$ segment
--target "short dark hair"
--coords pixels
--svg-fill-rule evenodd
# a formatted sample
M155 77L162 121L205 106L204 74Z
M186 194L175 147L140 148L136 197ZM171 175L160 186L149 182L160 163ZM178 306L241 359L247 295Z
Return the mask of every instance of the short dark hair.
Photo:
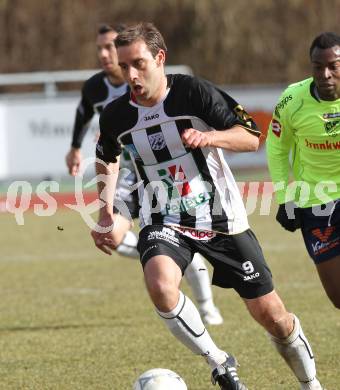
M145 42L148 48L154 57L157 55L160 49L164 50L166 53L167 48L163 37L159 31L152 23L146 22L142 22L128 27L126 29L119 33L115 40L115 45L117 48L123 46L127 46L135 42L140 40Z
M98 29L97 32L99 34L105 34L109 32L114 32L119 33L123 31L126 27L126 25L122 23L118 23L116 24L111 25L107 24L101 24Z
M313 41L310 48L310 58L312 55L313 51L316 47L322 49L327 49L336 46L340 46L340 35L337 34L333 32L324 32L316 37Z

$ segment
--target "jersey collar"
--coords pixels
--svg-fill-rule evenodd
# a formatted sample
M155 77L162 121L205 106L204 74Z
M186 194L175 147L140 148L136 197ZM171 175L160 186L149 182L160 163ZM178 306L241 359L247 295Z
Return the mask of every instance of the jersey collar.
M312 81L312 83L310 85L310 93L313 98L320 103L321 103L321 100L314 81Z

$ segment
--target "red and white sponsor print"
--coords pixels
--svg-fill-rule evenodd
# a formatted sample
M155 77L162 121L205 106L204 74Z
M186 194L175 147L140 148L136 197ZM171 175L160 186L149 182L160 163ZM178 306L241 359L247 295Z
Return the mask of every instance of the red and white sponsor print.
M201 240L205 241L210 240L216 236L216 233L212 231L206 230L200 230L191 228L187 228L176 226L175 225L174 229L177 230L184 235L196 240Z
M275 119L272 119L271 126L272 126L272 130L273 134L279 138L280 138L282 130L282 126L280 122Z

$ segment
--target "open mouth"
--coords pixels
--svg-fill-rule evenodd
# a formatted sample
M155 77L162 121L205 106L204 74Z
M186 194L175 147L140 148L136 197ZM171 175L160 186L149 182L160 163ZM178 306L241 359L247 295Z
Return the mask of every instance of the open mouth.
M140 94L142 90L143 89L141 85L134 85L133 87L132 85L133 92L136 94Z

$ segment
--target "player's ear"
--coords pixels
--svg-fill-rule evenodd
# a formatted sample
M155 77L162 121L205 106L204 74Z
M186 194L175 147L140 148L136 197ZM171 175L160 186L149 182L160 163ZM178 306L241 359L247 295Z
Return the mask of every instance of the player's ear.
M156 56L156 62L158 66L164 64L165 60L165 51L161 49L160 49Z

